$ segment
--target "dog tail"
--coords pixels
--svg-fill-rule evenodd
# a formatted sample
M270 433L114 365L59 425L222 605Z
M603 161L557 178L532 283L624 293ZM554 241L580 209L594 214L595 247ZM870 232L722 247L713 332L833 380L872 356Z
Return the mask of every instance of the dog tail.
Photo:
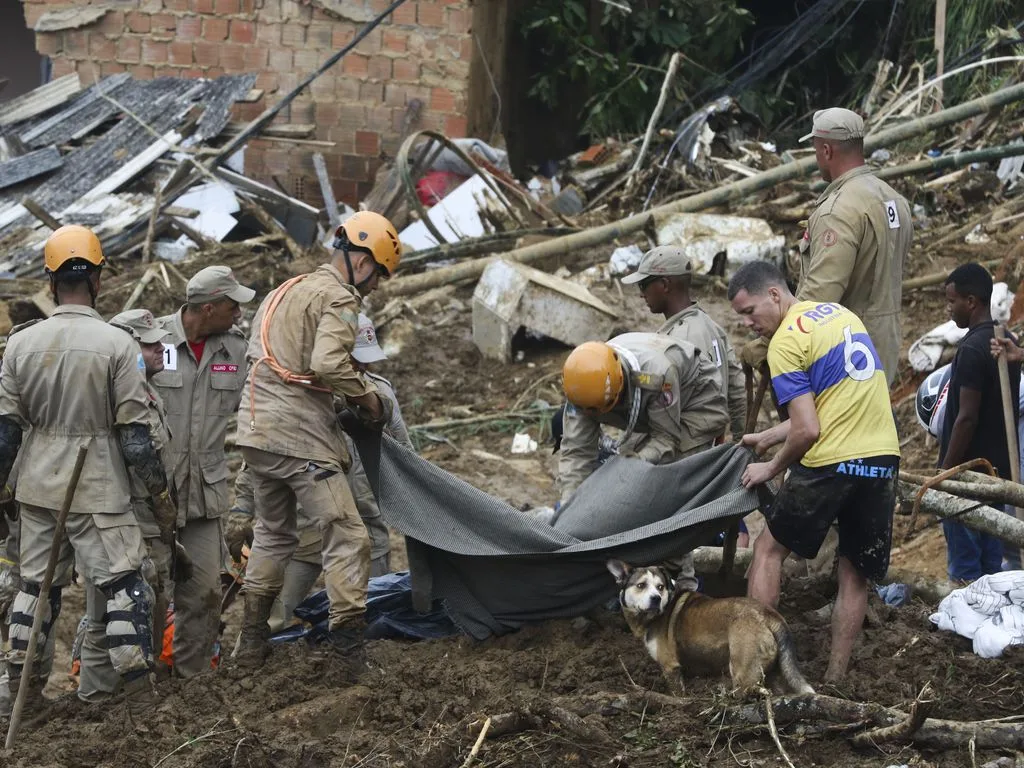
M774 633L778 647L778 655L777 660L779 674L791 692L797 694L814 694L814 690L801 673L797 664L794 639L791 632L785 624L775 627Z

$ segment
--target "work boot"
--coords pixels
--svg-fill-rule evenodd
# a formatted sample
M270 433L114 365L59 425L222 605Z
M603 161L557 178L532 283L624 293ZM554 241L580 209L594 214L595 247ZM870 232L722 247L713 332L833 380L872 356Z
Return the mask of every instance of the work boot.
M47 713L50 701L44 697L42 691L45 684L40 680L35 680L29 683L22 712L22 719L28 719ZM17 699L22 679L17 677L5 681L4 690L0 692L0 718L10 718Z
M159 698L152 680L150 674L146 673L136 678L124 682L123 689L125 704L133 717L145 715L155 708L159 701Z
M275 597L267 595L244 593L244 604L243 621L234 658L237 664L242 667L256 667L262 664L269 654L270 650L269 641L271 630L268 622L273 608Z
M366 622L361 618L348 620L331 628L328 632L326 642L330 649L336 654L342 657L348 665L353 677L357 678L367 670L365 658L365 638Z

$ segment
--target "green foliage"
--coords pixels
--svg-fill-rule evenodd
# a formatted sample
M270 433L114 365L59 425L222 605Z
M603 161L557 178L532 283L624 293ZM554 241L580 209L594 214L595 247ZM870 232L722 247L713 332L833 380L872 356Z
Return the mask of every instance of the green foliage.
M581 114L581 133L599 136L641 132L657 99L669 58L675 51L694 52L683 64L676 81L676 94L683 96L707 83L740 50L742 33L753 23L753 15L733 0L614 0L633 9L630 13L610 3L578 0L537 0L519 17L519 28L541 63L531 81L529 95L552 108L572 92L588 95Z

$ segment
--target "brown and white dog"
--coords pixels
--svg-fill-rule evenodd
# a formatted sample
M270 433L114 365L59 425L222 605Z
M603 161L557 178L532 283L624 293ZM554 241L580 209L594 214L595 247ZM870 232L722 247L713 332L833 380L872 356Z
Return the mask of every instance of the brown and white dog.
M660 666L671 688L681 695L685 690L681 674L682 668L730 673L735 692L745 697L767 683L775 692L800 694L814 692L798 669L792 636L784 618L775 610L747 597L715 599L696 592L677 590L665 569L658 567L634 567L613 558L606 565L620 587L619 601L627 623L633 634L642 640L651 656Z

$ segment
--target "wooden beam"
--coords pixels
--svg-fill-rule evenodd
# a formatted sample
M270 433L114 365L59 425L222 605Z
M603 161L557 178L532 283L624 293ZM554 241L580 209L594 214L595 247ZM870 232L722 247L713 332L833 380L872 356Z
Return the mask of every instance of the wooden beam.
M29 197L25 197L22 201L21 205L30 213L52 230L56 230L63 225L59 221Z
M331 231L335 231L341 221L338 212L338 206L328 174L325 161L323 155L318 152L313 155L313 163L320 187L326 210Z

